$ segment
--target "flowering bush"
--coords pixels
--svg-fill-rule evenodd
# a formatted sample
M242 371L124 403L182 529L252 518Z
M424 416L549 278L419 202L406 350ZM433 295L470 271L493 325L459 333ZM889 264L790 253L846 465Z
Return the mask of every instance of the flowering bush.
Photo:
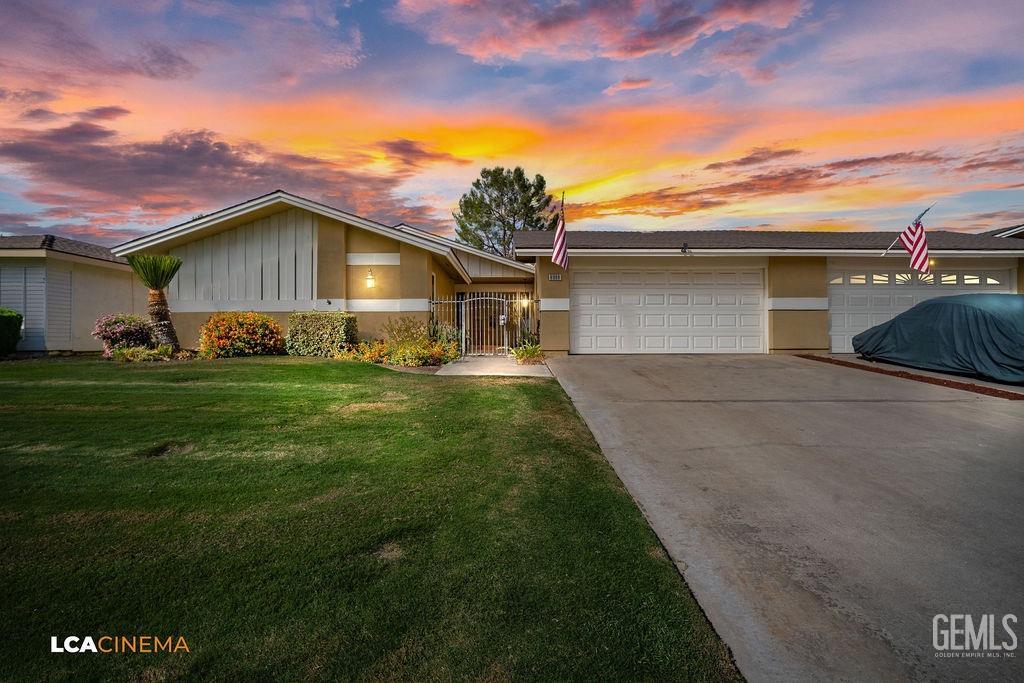
M200 328L199 355L206 358L235 357L261 355L276 355L284 353L284 344L281 326L270 316L254 312L227 312L213 314Z
M457 359L459 355L459 343L453 342L424 341L426 342L396 344L386 341L364 341L347 351L337 355L336 358L380 364L414 367L442 365Z
M155 348L143 347L119 347L113 350L112 355L114 360L122 362L140 362L169 361L174 354L173 347L169 344L163 344Z
M133 347L141 347L150 348L155 344L150 327L149 322L141 316L123 313L118 313L100 317L96 322L91 335L103 342L103 357L111 358L115 349Z

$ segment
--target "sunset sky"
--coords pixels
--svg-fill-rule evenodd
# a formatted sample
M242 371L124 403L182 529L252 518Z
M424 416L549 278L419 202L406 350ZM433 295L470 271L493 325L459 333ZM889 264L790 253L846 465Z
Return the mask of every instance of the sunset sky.
M921 209L936 201L925 227L976 231L1024 223L1024 17L1019 0L1005 2L746 0L679 2L660 0L535 1L465 0L230 2L222 0L81 0L70 2L3 0L0 11L0 232L53 232L109 245L280 188L387 223L405 222L449 234L457 201L483 166L518 166L546 176L551 192L565 191L569 229L658 229L739 228L841 230L900 229Z

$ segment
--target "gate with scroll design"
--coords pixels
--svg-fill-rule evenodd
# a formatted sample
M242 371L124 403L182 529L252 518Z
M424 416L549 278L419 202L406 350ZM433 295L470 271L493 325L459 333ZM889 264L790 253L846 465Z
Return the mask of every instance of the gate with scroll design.
M536 340L539 322L536 303L531 292L470 292L458 293L452 298L431 301L431 324L437 336L452 337L458 339L462 355L503 355L516 346Z

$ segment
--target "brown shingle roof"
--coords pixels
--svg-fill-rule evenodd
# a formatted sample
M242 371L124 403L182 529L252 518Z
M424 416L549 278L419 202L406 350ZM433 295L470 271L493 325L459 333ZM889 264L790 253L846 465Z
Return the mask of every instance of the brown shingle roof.
M47 250L122 264L128 263L125 259L115 256L108 248L94 244L53 235L35 234L26 235L0 236L0 250Z
M883 250L890 245L899 233L891 232L833 232L725 230L657 231L570 231L566 234L569 249L680 249L685 242L690 249L800 249ZM992 236L935 230L928 230L927 235L929 248L933 250L981 250L986 251L1021 250L1020 242ZM554 235L553 231L519 231L513 236L516 249L551 249Z

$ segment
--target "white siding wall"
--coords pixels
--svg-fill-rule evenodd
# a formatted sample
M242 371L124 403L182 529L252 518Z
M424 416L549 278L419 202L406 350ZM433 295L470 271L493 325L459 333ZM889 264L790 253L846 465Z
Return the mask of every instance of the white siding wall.
M70 264L48 260L46 268L46 349L51 350L72 350L72 320L73 272Z
M18 346L18 350L44 350L46 346L46 274L43 259L22 261L0 265L0 307L10 308L24 315L22 339Z
M316 222L314 214L298 209L290 209L172 249L171 253L183 259L183 265L168 290L168 300L173 311L259 310L286 310L309 307L314 297Z
M532 280L532 274L496 261L484 258L466 251L458 250L458 257L469 275L473 278L521 278Z

